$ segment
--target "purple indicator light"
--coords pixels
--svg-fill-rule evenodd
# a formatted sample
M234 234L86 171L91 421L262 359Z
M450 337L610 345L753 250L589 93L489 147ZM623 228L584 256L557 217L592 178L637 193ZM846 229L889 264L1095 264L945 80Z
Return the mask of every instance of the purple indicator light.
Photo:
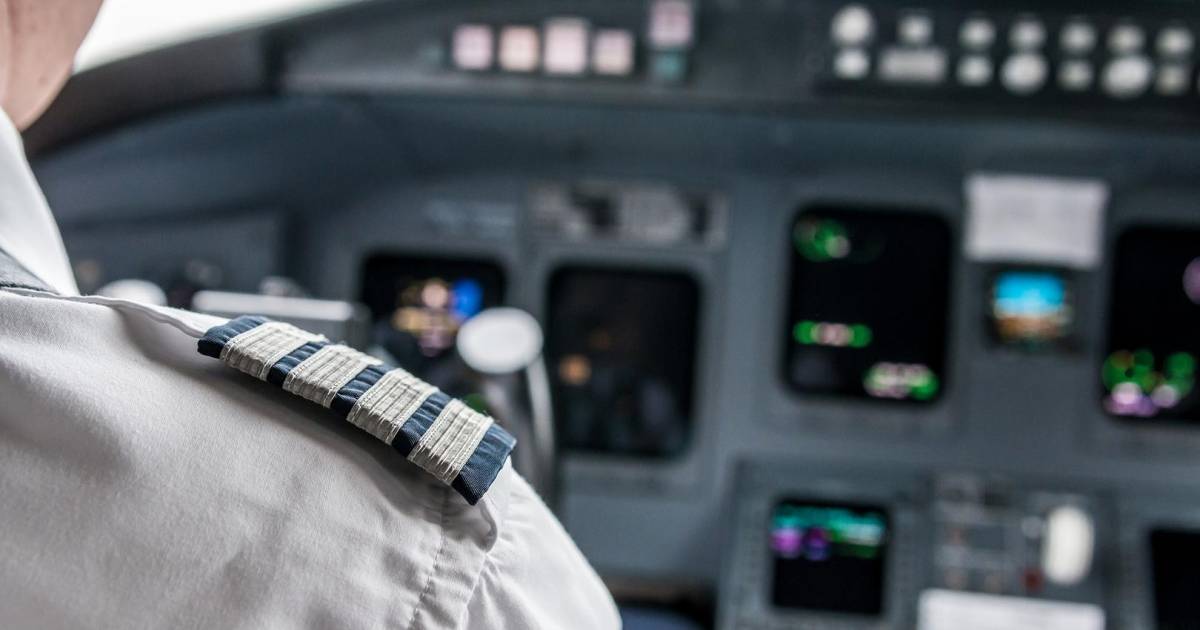
M808 560L815 561L822 561L826 560L831 556L832 550L832 541L828 532L824 528L815 527L808 530L804 537L804 555Z
M1185 269L1183 279L1183 286L1185 293L1193 303L1200 305L1200 258L1195 258Z
M781 528L779 529L774 529L771 534L771 547L773 551L781 557L790 558L794 558L800 555L802 544L802 538L800 530L792 528Z

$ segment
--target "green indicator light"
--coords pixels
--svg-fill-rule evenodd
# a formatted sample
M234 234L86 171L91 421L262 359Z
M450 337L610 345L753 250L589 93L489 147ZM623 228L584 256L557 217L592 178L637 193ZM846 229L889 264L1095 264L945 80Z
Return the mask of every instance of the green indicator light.
M1166 356L1161 370L1156 369L1154 354L1145 348L1132 352L1123 350L1112 353L1106 360L1102 369L1102 382L1110 393L1115 392L1121 386L1133 385L1144 395L1149 396L1159 408L1175 407L1179 400L1189 395L1196 387L1195 377L1196 357L1188 352L1177 352Z
M1155 358L1153 353L1146 349L1138 349L1132 353L1133 364L1127 369L1128 377L1124 380L1134 383L1144 392L1150 393L1161 381L1161 377L1155 369Z
M850 243L845 228L838 222L833 220L812 218L803 220L796 225L793 234L793 239L798 252L807 259L814 262L825 262L846 257L850 251Z
M793 333L795 340L802 345L810 345L814 343L814 334L815 322L804 320L799 322L794 326Z
M1164 377L1167 384L1175 389L1180 398L1187 396L1195 388L1195 357L1185 352L1179 352L1169 355L1166 359L1165 364Z
M846 555L861 559L873 559L877 557L879 553L877 546L847 545L844 551Z
M862 324L851 325L851 335L850 346L856 348L863 348L869 346L873 339L873 332L869 326Z
M814 262L823 262L827 259L823 251L818 245L816 238L816 234L818 227L816 223L811 221L804 221L797 224L793 233L793 238L796 248L803 257Z
M1133 354L1127 351L1121 350L1112 353L1105 361L1102 371L1102 380L1107 389L1111 391L1121 383L1130 381L1133 377L1132 370L1134 363Z
M1196 359L1190 353L1184 352L1178 352L1168 356L1165 363L1166 369L1168 376L1188 376L1193 375L1195 371Z
M1134 365L1147 369L1152 369L1154 365L1154 356L1152 352L1146 349L1138 349L1133 354Z
M937 377L931 371L922 377L914 381L911 388L911 394L914 399L923 401L931 399L937 394L939 387L939 382Z

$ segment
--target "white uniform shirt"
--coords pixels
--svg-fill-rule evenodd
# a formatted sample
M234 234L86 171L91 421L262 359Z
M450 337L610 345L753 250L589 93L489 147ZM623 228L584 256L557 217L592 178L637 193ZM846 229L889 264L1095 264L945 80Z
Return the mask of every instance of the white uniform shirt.
M78 298L56 226L29 170L16 129L0 115L0 246L63 295L0 290L0 627L13 628L217 628L612 629L621 625L609 594L557 521L522 478L507 466L475 507L385 445L315 405L237 372L197 352L195 339L179 329L206 329L222 320L166 309L145 311L117 302Z

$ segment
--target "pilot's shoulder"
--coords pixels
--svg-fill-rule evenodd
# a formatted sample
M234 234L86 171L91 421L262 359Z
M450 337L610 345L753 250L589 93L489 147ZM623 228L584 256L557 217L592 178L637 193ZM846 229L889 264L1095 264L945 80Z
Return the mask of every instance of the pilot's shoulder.
M508 503L528 498L506 459L514 442L500 427L404 372L297 329L258 318L220 320L197 336L184 331L214 323L212 319L116 305L0 293L0 440L0 478L29 486L25 492L5 494L0 526L19 548L6 566L38 566L53 574L78 575L70 569L80 563L106 567L103 577L115 609L139 611L130 625L169 626L162 610L139 604L145 567L159 567L186 580L237 574L240 588L283 626L305 625L292 604L301 597L308 608L357 626L385 619L437 628L456 628L488 559L508 528ZM67 538L94 541L69 553L44 543ZM64 591L85 592L96 583L83 578L60 584ZM373 435L393 438L390 445L370 439L346 418ZM239 373L246 365L259 370L252 377ZM12 583L1 566L0 583ZM538 539L520 536L531 547Z
M568 535L540 498L524 479L514 473L505 483L509 487L504 526L480 574L475 591L466 607L466 616L460 628L571 628L577 630L616 630L622 626L617 608L607 588ZM545 592L553 592L553 597L546 597Z
M400 368L389 366L376 358L291 325L245 315L209 329L198 341L198 351L244 373L325 408L390 446L399 454L457 492L472 505L478 502L503 467L516 441L490 418Z
M277 392L259 390L265 404L294 408L294 396L324 408L305 411L343 420L390 446L395 454L456 491L470 504L476 504L499 474L516 441L492 419L399 368L389 366L364 353L287 324L252 316L223 320L102 297L60 297L26 298L19 308L6 308L0 302L0 321L8 311L8 331L35 354L46 352L66 366L77 367L82 357L108 365L111 381L163 377L171 368L195 362L198 352L240 372L222 371L221 380L253 378L278 387ZM177 403L199 401L204 393L184 381L163 394ZM162 360L161 370L147 369L146 358ZM192 348L190 357L179 356L187 345Z

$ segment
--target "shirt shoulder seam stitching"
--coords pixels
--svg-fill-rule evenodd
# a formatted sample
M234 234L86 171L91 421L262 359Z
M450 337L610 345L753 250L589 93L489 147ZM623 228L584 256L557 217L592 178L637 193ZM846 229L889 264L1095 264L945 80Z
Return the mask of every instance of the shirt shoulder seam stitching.
M420 594L407 627L415 629L421 612L425 607L433 588L436 577L440 574L445 553L447 538L446 532L448 525L447 517L449 498L449 492L444 488L438 488L441 498L439 514L439 530L440 534L438 548L431 569Z

